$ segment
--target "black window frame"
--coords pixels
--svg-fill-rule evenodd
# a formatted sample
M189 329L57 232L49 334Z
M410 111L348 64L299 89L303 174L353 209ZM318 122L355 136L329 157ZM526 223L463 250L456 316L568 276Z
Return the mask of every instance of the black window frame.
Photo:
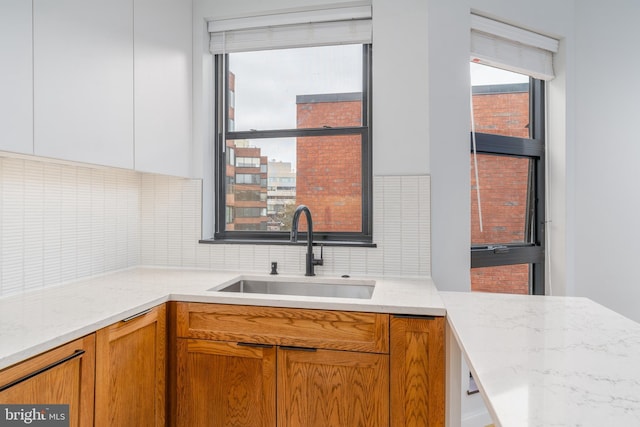
M375 246L372 239L373 217L372 173L372 140L371 117L372 81L371 77L372 63L372 44L362 44L363 63L362 88L362 126L307 128L237 131L227 129L229 105L224 105L226 99L221 92L229 86L229 77L228 54L214 55L215 105L215 127L216 137L214 151L215 226L213 240L203 240L204 243L226 242L233 243L271 244L275 243L290 244L290 233L286 231L244 231L226 230L225 212L226 208L226 140L232 140L316 136L331 136L360 135L362 143L361 148L362 192L361 223L363 229L359 232L324 232L320 230L314 230L314 242L329 245L352 245Z
M532 179L535 183L535 192L532 196L531 207L528 214L533 215L533 219L530 223L534 230L527 230L532 238L532 243L496 245L471 246L471 268L493 267L518 264L527 264L531 265L529 272L529 293L535 295L545 295L545 205L546 201L545 166L546 145L545 138L545 83L541 80L530 78L529 93L530 138L511 137L493 134L475 133L476 153L524 157L529 158L533 164L533 175ZM470 146L473 154L473 139Z

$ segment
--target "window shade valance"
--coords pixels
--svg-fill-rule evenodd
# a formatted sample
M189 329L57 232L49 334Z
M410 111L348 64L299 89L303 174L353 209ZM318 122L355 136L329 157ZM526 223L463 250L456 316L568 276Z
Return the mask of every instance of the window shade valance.
M213 54L248 51L341 44L371 43L372 35L371 6L355 6L338 8L308 11L302 11L251 17L215 20L208 22L208 29L210 33L210 50Z
M471 60L477 62L511 71L529 75L537 79L550 80L554 78L553 65L553 55L558 49L558 41L550 37L539 34L480 16L471 14Z

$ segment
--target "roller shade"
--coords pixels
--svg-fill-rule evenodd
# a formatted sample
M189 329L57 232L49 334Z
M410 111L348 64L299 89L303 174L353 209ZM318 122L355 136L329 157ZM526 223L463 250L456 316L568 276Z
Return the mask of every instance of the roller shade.
M218 20L208 22L208 29L210 33L210 51L214 54L248 51L328 45L371 43L372 35L371 6L358 6L308 11L292 12L280 14Z
M554 79L553 62L553 55L558 49L558 41L550 37L546 36L483 17L471 14L471 44L470 49L472 61L531 76L538 79L549 80Z

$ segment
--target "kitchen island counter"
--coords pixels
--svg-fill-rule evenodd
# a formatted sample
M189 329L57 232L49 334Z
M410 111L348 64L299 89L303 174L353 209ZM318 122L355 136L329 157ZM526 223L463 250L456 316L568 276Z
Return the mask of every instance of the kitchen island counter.
M471 293L441 292L448 316L449 404L450 427L460 426L460 373L452 367L459 366L460 354L465 358L496 426L583 426L640 426L640 324L585 298Z

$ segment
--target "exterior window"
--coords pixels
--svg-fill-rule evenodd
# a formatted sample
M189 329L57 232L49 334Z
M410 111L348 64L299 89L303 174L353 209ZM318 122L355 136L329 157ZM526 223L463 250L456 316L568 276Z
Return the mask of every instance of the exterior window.
M225 210L226 221L229 225L229 223L233 223L234 219L234 215L233 208L229 207L228 206Z
M545 200L544 165L545 148L544 131L544 82L525 76L472 63L472 82L475 74L490 76L485 82L472 85L473 121L476 134L472 134L471 155L471 289L478 291L529 294L544 294L544 204ZM473 148L475 140L476 154Z
M370 94L371 45L358 44L216 54L216 111L218 136L216 150L216 195L217 205L215 239L276 240L289 240L292 216L296 206L304 204L311 208L314 224L314 239L318 241L344 241L371 242L371 179ZM228 222L227 208L234 208L233 222ZM306 227L304 218L300 227Z
M259 168L260 166L260 158L258 157L237 157L236 160L235 165L236 167L247 168ZM265 171L263 172L266 172L266 168Z
M254 207L244 208L239 207L235 209L236 216L237 218L260 217L266 217L266 208L252 208Z
M255 184L259 185L261 180L260 175L258 174L236 174L236 183L239 184ZM238 190L241 191L243 190Z

